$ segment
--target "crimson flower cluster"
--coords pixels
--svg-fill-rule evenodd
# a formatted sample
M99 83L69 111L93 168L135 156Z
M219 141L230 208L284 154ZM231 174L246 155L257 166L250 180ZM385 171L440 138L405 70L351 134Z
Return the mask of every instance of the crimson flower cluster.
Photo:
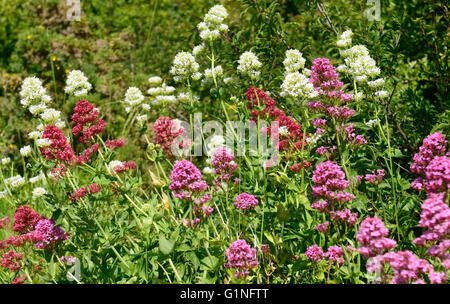
M72 130L74 135L81 135L79 138L79 142L83 144L92 140L96 135L101 133L104 129L106 125L106 122L98 117L99 115L99 111L93 107L95 106L84 99L77 102L74 109L74 113L72 116L72 120L76 123Z
M234 161L235 156L232 153L228 148L220 147L215 150L213 155L211 164L215 171L218 177L215 181L216 184L218 184L222 181L229 181L232 177L238 166Z
M359 228L358 233L356 237L358 241L361 245L359 251L363 256L367 258L382 254L387 251L388 251L396 246L396 241L388 238L389 230L385 227L383 222L379 218L375 217L369 217L364 219Z
M40 149L41 153L46 159L51 160L58 160L69 165L73 163L74 158L75 154L71 146L64 135L62 131L57 127L53 125L47 125L43 132L42 137L50 140L51 144L47 147L41 147Z
M180 126L175 120L168 117L160 117L155 121L154 125L154 129L156 133L156 137L155 142L160 145L169 157L173 156L172 149L172 145L174 144L174 140L178 137L184 134L185 129ZM182 150L190 145L190 141L184 140L179 143L178 147Z

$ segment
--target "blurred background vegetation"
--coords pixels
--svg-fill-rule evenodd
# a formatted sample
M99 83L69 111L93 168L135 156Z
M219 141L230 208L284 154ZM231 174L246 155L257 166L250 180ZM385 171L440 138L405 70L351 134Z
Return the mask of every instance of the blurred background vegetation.
M23 77L34 75L42 79L59 108L69 115L74 102L64 101L63 90L66 74L73 69L82 69L97 92L90 96L90 101L100 105L108 123L108 135L121 128L125 114L121 101L127 88L134 85L146 91L148 76L160 75L169 83L168 72L175 54L181 50L188 51L200 41L196 27L210 7L220 2L228 9L230 15L227 21L230 27L229 35L222 41L220 59L226 67L235 67L239 54L251 48L264 63L264 73L269 74L263 88L277 94L282 78L284 52L290 48L296 48L303 52L309 66L315 57L329 57L336 66L340 62L338 49L334 47L337 35L350 28L354 33L354 42L366 45L377 62L387 82L391 95L386 108L394 136L395 145L400 148L405 167L424 137L432 131L439 130L446 134L450 131L448 51L449 39L449 15L448 2L431 0L380 0L381 12L379 21L368 21L364 12L372 6L361 0L332 0L314 1L292 0L242 0L228 1L196 0L125 0L105 1L99 0L81 1L82 13L80 21L68 21L66 0L0 0L0 138L1 154L5 155L20 148L24 140L22 135L31 130L30 114L20 107L18 94ZM126 153L134 153L135 149L127 149ZM246 92L244 87L236 95Z

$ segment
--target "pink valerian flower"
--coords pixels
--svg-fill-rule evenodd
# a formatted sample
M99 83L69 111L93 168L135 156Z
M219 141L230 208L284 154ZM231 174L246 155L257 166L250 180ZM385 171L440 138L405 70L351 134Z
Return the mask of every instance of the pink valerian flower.
M98 117L99 111L93 107L94 105L85 100L81 100L76 103L72 117L72 120L76 123L72 130L73 134L76 135L82 134L79 138L79 142L83 144L83 143L91 141L96 135L102 133L106 125L106 122Z
M385 171L382 169L377 169L376 171L372 171L370 174L366 174L365 177L365 179L368 183L373 184L377 184L381 183L385 174Z
M88 186L89 192L90 194L94 194L100 192L101 190L101 189L100 185L96 184L97 183L93 183Z
M95 144L90 147L84 150L81 155L76 157L76 162L80 164L83 163L91 161L91 158L93 154L97 152L99 148L99 144Z
M220 147L215 150L213 155L211 164L215 171L218 176L216 183L223 181L229 181L232 177L238 166L234 161L234 156L229 148Z
M447 147L448 142L443 134L439 132L435 132L424 139L422 145L419 149L419 152L414 155L413 160L413 164L409 167L412 171L419 175L425 175L425 169L428 165L431 160L436 156L442 156L446 153Z
M434 284L442 284L447 282L448 278L448 277L447 273L435 272L433 269L428 275L428 277L431 283Z
M54 182L58 182L66 173L65 166L64 164L60 164L60 165L53 168L50 168L50 173L51 171L50 177L51 175L52 179Z
M303 161L295 164L290 167L293 172L299 172L303 166L304 169L307 169L312 166L312 162L307 161Z
M172 150L172 146L176 138L184 134L185 129L180 126L175 120L168 117L160 117L155 121L154 125L154 129L156 133L156 137L155 142L160 145L167 155L169 157L173 156ZM184 149L190 145L190 142L185 141L181 141L178 146L180 149Z
M34 230L23 234L10 236L10 237L1 241L0 242L0 250L2 250L6 249L11 246L14 246L15 248L22 247L26 244L29 243L33 244L41 240L42 236Z
M357 222L358 220L358 216L356 213L352 213L348 208L344 208L344 209L336 211L330 211L329 213L331 217L332 220L336 222L342 222L346 223L350 226L354 226Z
M324 200L317 200L311 204L311 208L315 209L323 213L324 213L329 210L327 209L330 207L328 201Z
M330 223L327 220L326 222L318 224L314 229L322 233L324 233L328 232Z
M244 193L239 194L236 198L235 202L234 203L236 207L237 208L245 211L255 207L258 205L258 201L256 197L255 196L244 192Z
M327 125L327 120L322 118L316 118L318 119L314 119L312 122L315 127L318 128L326 127Z
M43 132L42 137L50 140L51 144L47 147L41 147L40 149L41 153L46 159L51 160L58 160L64 163L71 165L74 160L75 154L63 133L59 128L53 125L47 125Z
M419 280L421 275L434 271L432 266L426 260L417 258L411 251L405 250L407 251L395 252L391 252L385 253L382 257L382 262L390 265L393 270L394 274L391 281L394 284L406 284L414 281Z
M356 197L352 194L344 191L345 189L349 187L349 182L345 178L345 174L338 165L337 165L332 161L326 161L319 164L314 171L312 179L315 184L313 187L313 195L317 197L321 197L325 198L330 201L337 202L347 202L352 200Z
M69 199L72 201L76 201L84 197L87 193L87 189L86 187L82 187L78 189L77 189L72 197L72 195L69 195Z
M450 239L445 239L447 240L442 241L439 243L430 247L427 252L429 255L439 259L444 267L445 269L450 270Z
M316 245L312 245L308 247L305 253L305 255L309 260L317 263L323 260L325 255L321 247L320 247Z
M106 140L105 142L105 146L111 149L119 148L125 146L125 143L123 139L114 139L112 140Z
M326 109L326 114L327 114L331 117L336 119L340 121L348 121L356 112L355 110L351 109L346 106L339 107L335 106L328 106Z
M26 278L27 278L25 274L23 274L19 276L13 279L14 280L10 283L15 285L22 284L25 282Z
M336 146L329 147L323 146L321 146L316 149L316 153L329 159L331 156L336 150Z
M356 147L367 144L367 140L365 139L363 135L356 135L355 133L354 124L350 123L347 127L343 124L342 123L341 127L337 127L337 132L343 132L345 138L348 142Z
M210 215L214 210L212 207L204 205L211 199L211 196L207 194L203 194L200 198L196 198L194 199L193 208L192 206L193 213L196 217L197 218L204 219L210 216Z
M122 162L122 165L116 166L115 166L113 170L117 173L122 173L131 170L135 170L137 167L136 163L133 161L126 161Z
M76 260L76 257L70 256L61 256L60 261L61 259L61 261L66 263L66 265L71 265L75 264Z
M414 240L414 244L421 246L424 246L428 243L433 243L445 240L450 238L450 208L445 202L445 193L429 193L427 199L422 205L422 210L419 223L419 226L427 229L422 235Z
M4 229L5 228L9 225L10 221L10 218L7 216L1 219L0 220L0 229Z
M234 274L235 277L240 278L246 278L249 273L249 271L255 268L259 265L257 258L257 250L251 247L247 244L245 240L239 239L230 244L230 247L226 251L226 255L228 260L225 264L225 268L233 268L237 271Z
M342 248L339 246L330 246L325 254L325 255L330 261L341 264L341 265L344 264L344 254Z
M379 218L375 217L368 217L364 219L359 228L358 233L356 237L361 246L360 246L359 251L365 258L374 257L372 256L380 255L388 251L396 246L396 241L388 238L389 230L385 228L384 224Z
M36 248L43 249L52 249L56 243L69 239L69 234L60 228L61 227L56 226L53 220L45 219L41 219L36 225L35 231L42 236L42 239L35 244Z
M179 161L176 161L171 172L169 189L173 191L175 196L181 199L190 199L193 193L200 192L206 190L207 186L206 182L202 179L202 175L199 169L193 164L187 160L183 160Z
M19 271L21 268L21 264L18 262L23 259L24 253L18 253L12 250L10 250L2 255L2 259L0 263L0 266L7 268L12 271L15 272Z
M196 228L199 224L201 222L200 218L193 218L195 219L190 220L192 219L185 219L183 220L183 224L187 227L192 228Z
M312 101L308 103L308 108L313 111L316 112L326 112L327 106L322 103L319 101Z
M431 161L426 168L425 173L426 178L425 185L426 191L435 193L442 192L448 192L450 189L450 158L446 156L436 156Z
M19 206L14 216L13 232L14 231L23 234L34 230L36 225L38 222L42 217L42 216L32 209L31 209L29 205Z

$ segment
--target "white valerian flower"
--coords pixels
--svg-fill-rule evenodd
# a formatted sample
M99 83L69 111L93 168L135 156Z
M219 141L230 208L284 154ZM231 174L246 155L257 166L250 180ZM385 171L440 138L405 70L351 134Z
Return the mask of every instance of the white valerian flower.
M228 31L228 26L225 24L223 24L224 19L227 18L228 14L227 10L221 5L216 5L211 8L205 16L202 22L197 25L197 27L199 30L201 39L205 40L210 41L214 40L220 37L220 33Z
M17 175L12 177L11 177L4 180L4 181L8 186L9 184L12 188L16 188L22 186L24 183L25 185L25 180L21 175Z
M148 118L147 114L142 114L144 115L140 115L136 117L137 122L141 124L148 119Z
M88 81L88 79L84 74L82 71L76 70L72 70L68 75L66 82L66 86L64 90L66 94L72 94L75 96L83 96L85 95L91 90L92 86Z
M215 170L213 168L209 167L205 167L203 170L203 173L206 174L210 175L215 173Z
M372 81L368 81L367 83L369 87L374 88L378 88L384 86L385 82L386 81L382 78L377 79Z
M289 97L305 99L312 99L318 96L318 92L314 88L313 84L309 82L308 78L302 74L298 72L288 73L285 78L281 86L282 91L279 96L285 97Z
M198 45L193 48L192 54L196 57L201 53L204 51L205 47L202 43L201 45Z
M377 123L378 123L379 120L377 119L373 119L368 121L365 123L366 126L371 127L375 125Z
M150 110L151 106L148 104L144 103L143 105L142 103L142 108L147 111Z
M60 119L61 112L53 108L48 108L39 116L48 124L53 124Z
M380 69L376 65L375 59L371 58L368 50L365 46L361 45L357 45L347 49L340 51L341 56L344 58L345 66L339 66L337 70L341 72L345 73L353 77L355 81L362 82L367 82L370 78L378 76L380 73Z
M217 77L221 77L223 74L223 70L221 66L219 65L215 67L214 68L214 76ZM213 78L213 70L211 69L205 69L204 74L205 78L208 79L209 79Z
M0 198L3 198L7 196L7 192L5 189L4 191L0 191Z
M361 100L366 97L364 93L362 92L358 92L356 93L358 94L354 95L354 99L359 101L360 100Z
M225 147L225 139L223 136L219 135L215 135L213 136L212 136L208 144L207 145L207 152L208 158L207 163L209 163L212 161L212 157L217 148Z
M21 104L25 107L29 107L30 105L34 105L42 103L48 103L51 101L51 97L47 94L46 89L42 86L42 82L39 78L35 77L26 77L23 82L20 93L21 99Z
M227 77L223 79L223 81L225 84L229 84L233 83L234 79L231 77Z
M114 169L118 167L120 167L124 164L120 161L118 160L114 160L112 161L108 164L108 168L110 172L114 172Z
M313 146L315 145L322 136L322 134L318 134L316 133L306 139L307 144Z
M37 142L38 147L47 147L51 145L51 141L47 138L39 138L38 137Z
M3 166L4 165L8 165L11 161L12 160L8 157L4 157L6 158L2 158L1 162Z
M161 84L162 82L162 78L158 76L153 76L148 79L148 82L153 86L157 86Z
M167 86L164 82L161 87L163 93L167 95L167 94L171 94L175 91L175 87L171 86Z
M42 137L42 131L32 131L28 133L28 137L31 139L37 139L41 137Z
M42 173L34 177L31 177L29 180L30 183L33 184L45 179L45 175Z
M29 106L29 110L32 115L37 115L41 113L47 109L47 105L44 103L40 103L36 105L31 105Z
M31 154L31 147L32 146L28 145L23 147L20 149L20 154L25 157L30 156Z
M36 128L37 131L43 131L45 128L44 124L40 123L42 124L37 125Z
M178 94L177 99L178 101L183 102L188 102L190 99L189 94L184 92L182 92Z
M283 64L287 73L297 72L301 69L303 69L306 61L302 56L301 52L295 49L291 49L286 51L286 57L284 61L283 60Z
M288 126L283 126L278 128L279 135L284 136L285 136L289 135L289 131L287 127Z
M144 96L140 90L136 87L129 87L126 92L125 95L125 103L132 107L138 105L142 103L145 97Z
M41 187L36 187L38 188L34 188L32 192L32 199L35 200L43 196L44 195L48 194L47 193L46 189Z
M66 125L67 124L63 121L59 119L59 121L58 119L55 123L55 126L59 128L60 129L64 128Z
M173 76L174 82L180 82L186 80L190 77L195 73L197 73L199 68L199 64L195 61L195 57L191 53L187 52L180 52L174 57L172 68L171 66L170 72Z
M237 68L240 73L244 75L248 75L249 77L253 79L259 76L260 75L260 71L259 71L262 66L262 63L260 62L255 54L249 51L247 51L241 55L239 61L238 59L238 64L239 64Z
M171 103L176 102L176 97L173 95L159 95L157 96L156 97L156 103Z
M350 30L346 30L348 31L343 32L338 41L337 42L337 46L340 48L344 48L349 47L352 43L352 38L353 32Z
M389 95L387 91L383 90L382 90L375 92L375 96L379 98L385 98L389 96L387 95Z

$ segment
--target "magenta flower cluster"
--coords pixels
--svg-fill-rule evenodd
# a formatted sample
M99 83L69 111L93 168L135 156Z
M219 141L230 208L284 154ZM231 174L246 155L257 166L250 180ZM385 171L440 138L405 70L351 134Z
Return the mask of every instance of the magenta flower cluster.
M244 193L239 194L236 198L234 203L236 207L237 208L245 211L255 207L258 205L258 201L256 197L255 196L244 192Z
M193 193L198 193L206 190L208 186L206 182L202 178L202 174L194 164L187 160L182 160L180 161L176 161L171 172L169 189L173 191L175 196L181 199L190 199Z
M259 265L257 258L257 250L251 247L247 244L245 240L239 239L230 244L230 247L226 251L226 255L228 260L225 264L225 268L233 268L236 270L234 276L238 278L246 278L249 273L249 271L255 268Z
M367 182L371 184L378 184L382 182L383 178L385 175L385 171L382 169L377 169L376 171L372 171L370 174L366 174L365 177L364 177Z
M333 263L344 264L344 254L342 248L339 246L330 246L325 254L322 248L317 245L313 245L308 247L305 253L305 255L309 260L317 263L328 258L328 263L333 262Z
M388 238L389 230L385 227L383 222L377 217L369 217L364 219L359 228L358 233L356 237L361 246L360 245L359 251L363 256L367 258L382 254L388 251L396 246L396 241Z
M234 156L228 148L220 147L215 150L213 155L211 164L215 171L218 177L215 181L216 185L217 184L222 181L229 181L232 177L237 168L237 164L234 161Z
M45 219L41 219L36 225L35 230L42 238L34 245L40 249L48 248L52 248L56 242L67 240L69 238L69 234L60 228L61 227L56 226L54 220Z

